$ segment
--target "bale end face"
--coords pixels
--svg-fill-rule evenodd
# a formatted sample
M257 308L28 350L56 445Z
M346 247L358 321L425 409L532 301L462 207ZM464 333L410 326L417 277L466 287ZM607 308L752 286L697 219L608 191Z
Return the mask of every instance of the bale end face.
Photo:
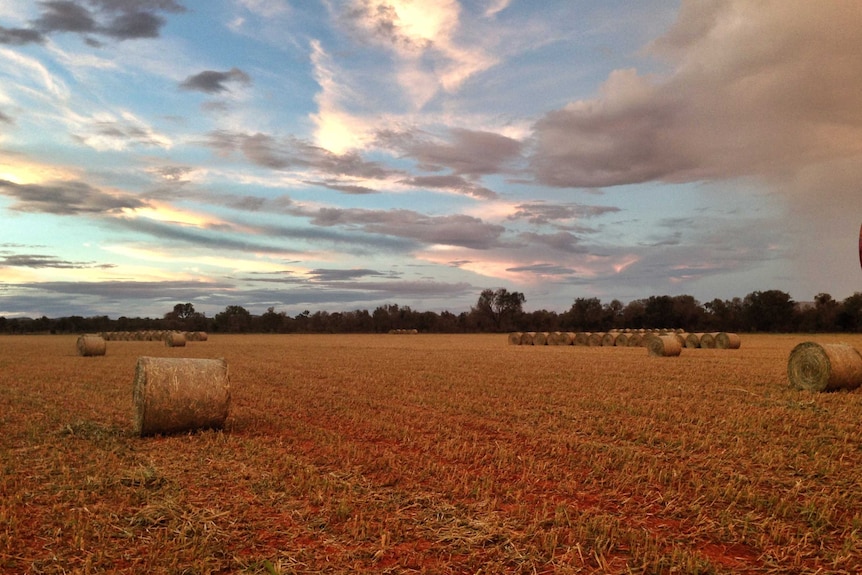
M791 387L796 389L821 392L857 389L862 383L862 355L850 345L840 343L834 344L819 344L815 342L804 342L797 345L790 353L787 370Z
M648 338L646 345L649 355L659 357L671 357L680 355L682 347L678 338L674 335L664 335L662 336L654 335Z
M106 353L106 342L104 338L97 335L83 335L78 338L76 343L78 354L85 357L94 356L104 356Z

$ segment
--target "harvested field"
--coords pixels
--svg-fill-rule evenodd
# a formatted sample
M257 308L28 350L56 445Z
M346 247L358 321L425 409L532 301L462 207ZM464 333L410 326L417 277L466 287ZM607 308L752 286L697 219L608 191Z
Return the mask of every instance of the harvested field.
M74 336L0 336L0 573L612 573L702 573L735 574L858 573L862 565L862 390L821 393L791 389L786 371L791 350L802 341L845 342L862 350L862 336L744 335L740 350L701 349L666 361L651 360L639 347L508 346L503 335L390 337L386 335L210 336L206 345L169 348L159 341L111 342L110 353L95 360L77 355ZM223 430L141 438L133 433L132 391L137 359L142 356L225 358L230 368L231 409Z

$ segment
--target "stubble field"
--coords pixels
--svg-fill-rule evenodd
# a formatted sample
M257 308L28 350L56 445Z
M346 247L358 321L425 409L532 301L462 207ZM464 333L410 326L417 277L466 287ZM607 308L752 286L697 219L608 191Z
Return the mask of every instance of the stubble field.
M789 353L799 341L846 342L862 350L862 336L743 335L741 350L685 349L679 357L650 357L644 348L508 346L504 335L337 335L215 336L172 349L159 342L109 342L105 357L78 357L73 336L0 336L0 573L773 573L859 573L862 566L862 392L816 393L790 390L786 372ZM140 356L226 358L233 392L225 430L142 438L132 434L132 388L136 360Z

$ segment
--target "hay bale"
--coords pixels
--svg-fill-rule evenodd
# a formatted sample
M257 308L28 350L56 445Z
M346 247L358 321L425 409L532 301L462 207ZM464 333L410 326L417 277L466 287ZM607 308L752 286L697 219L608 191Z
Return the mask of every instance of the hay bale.
M685 339L685 346L688 348L695 348L695 349L700 347L701 338L703 335L703 333L689 333Z
M98 335L91 335L83 335L79 336L76 342L78 354L85 357L94 356L104 356L106 353L106 342L104 338Z
M603 334L598 332L592 332L588 334L587 345L592 347L593 346L597 347L602 345Z
M538 346L542 346L547 345L548 336L549 336L548 332L536 332L533 341L533 345Z
M196 341L203 342L204 342L208 341L208 333L204 331L197 331L196 333L195 331L196 337Z
M585 332L576 332L573 341L573 345L578 346L587 346L588 342L589 334Z
M522 336L522 345L534 345L535 335L536 337L536 332L525 332Z
M140 357L137 362L133 390L134 420L134 432L141 435L165 434L212 428L222 428L229 412L231 395L226 361L222 359L200 359Z
M166 335L165 340L165 345L168 347L184 347L186 344L186 337L184 333L180 332L171 332Z
M629 338L628 334L624 333L618 333L614 340L614 346L624 347L628 346L628 342Z
M514 332L509 334L508 339L508 345L522 345L523 333L521 332Z
M831 391L843 389L854 389L862 385L862 355L851 346L843 343L829 344L819 344L815 342L799 343L791 352L787 368L789 381L793 388L812 391Z
M679 356L682 348L678 338L674 335L651 335L646 343L649 355L652 356L664 357Z
M715 337L715 344L717 349L739 349L741 345L741 340L738 334L732 333L720 332Z
M612 332L607 332L602 334L601 343L602 346L613 347L615 343L616 335Z
M627 345L630 347L639 347L643 345L643 336L639 333L630 333L628 336Z
M700 343L700 347L704 349L716 349L715 333L705 333L701 335Z

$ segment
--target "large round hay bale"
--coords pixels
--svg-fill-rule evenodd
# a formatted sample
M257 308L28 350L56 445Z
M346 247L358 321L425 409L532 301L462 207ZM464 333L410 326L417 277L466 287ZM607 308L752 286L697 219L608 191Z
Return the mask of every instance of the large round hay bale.
M547 345L548 341L548 336L549 336L548 332L536 332L533 341L533 345L538 346L542 346Z
M574 338L573 345L578 346L588 346L589 333L583 332L576 332Z
M605 332L607 333L602 334L601 343L602 346L613 347L615 342L616 337L615 333L609 332Z
M524 332L522 336L522 345L534 345L534 341L536 336L536 332Z
M653 335L645 342L650 356L668 357L680 355L682 347L678 338L674 335Z
M720 332L715 337L715 344L717 349L739 349L741 345L741 338L735 333Z
M226 361L221 359L159 358L151 357L140 357L137 362L133 390L134 420L134 431L140 435L167 434L202 429L223 427L229 412L231 395Z
M196 332L195 333L196 337L196 341L203 342L209 341L208 340L208 333L204 331L198 331Z
M77 340L77 350L79 355L87 357L92 356L104 356L106 353L106 342L104 338L98 335L80 335Z
M184 333L180 332L171 332L166 335L165 340L165 345L168 347L184 347L186 344L186 337Z
M816 391L831 391L843 389L854 389L862 385L862 355L853 347L844 343L826 344L819 344L815 342L805 342L797 345L791 352L788 363L788 376L791 386L797 389Z
M639 333L633 332L628 335L627 345L630 347L639 347L643 345L643 336Z
M624 347L628 346L628 342L629 336L625 333L617 333L614 342L614 346Z
M685 339L686 344L685 344L687 348L699 348L701 344L701 337L705 334L701 333L688 333Z
M602 345L603 333L597 332L592 332L588 334L587 343L588 346L593 346L597 347Z
M522 345L523 332L513 332L508 335L508 345Z
M716 349L715 333L705 333L701 335L700 343L700 347L704 349Z

